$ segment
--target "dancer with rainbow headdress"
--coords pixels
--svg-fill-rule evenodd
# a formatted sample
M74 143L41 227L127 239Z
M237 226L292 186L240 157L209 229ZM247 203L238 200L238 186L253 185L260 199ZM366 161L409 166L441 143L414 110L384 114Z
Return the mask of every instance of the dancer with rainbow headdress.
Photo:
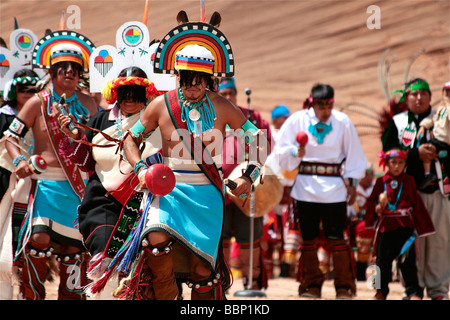
M334 87L320 83L314 85L309 96L304 105L304 109L293 114L288 118L280 129L279 138L274 152L280 158L280 165L283 169L292 170L298 167L298 172L290 195L295 201L295 207L302 237L301 254L298 267L299 293L300 297L320 298L322 286L325 279L320 267L317 254L320 229L321 224L327 243L333 250L333 276L337 299L350 299L356 292L353 252L344 236L347 215L347 204L354 204L356 193L356 180L363 177L366 165L366 159L354 126L348 116L334 109ZM297 139L297 134L302 131L308 135L307 144Z
M8 137L6 147L16 166L15 174L21 179L16 187L12 213L26 213L19 235L19 241L15 259L23 257L24 261L20 291L21 298L29 300L45 299L45 289L44 284L47 271L47 257L58 253L60 280L58 299L62 300L85 299L81 289L86 283L83 259L85 250L81 240L81 235L76 225L78 207L85 190L86 176L70 161L58 152L59 145L65 135L61 132L58 124L52 113L52 106L58 105L64 93L66 97L64 106L80 122L84 122L97 111L97 106L91 97L76 91L80 76L89 70L89 56L94 47L89 39L77 33L58 31L47 35L38 42L33 53L33 66L48 70L52 80L51 86L40 92L29 100L15 118L6 133ZM28 161L17 146L17 142L26 134L31 128L35 142L33 154L40 155L42 162L32 164L35 169L43 169L33 171Z
M157 50L155 58L155 72L176 74L181 86L157 98L151 102L138 122L130 130L123 142L123 150L127 159L140 179L140 185L144 190L151 186L146 185L147 167L139 150L141 139L159 127L161 131L163 162L173 170L176 180L175 188L165 196L144 197L141 220L135 232L138 249L137 254L130 257L131 271L115 294L124 299L141 299L174 300L180 293L175 279L187 281L192 289L191 298L199 300L216 299L225 299L225 290L231 286L230 272L223 259L221 243L224 203L224 185L220 171L223 134L227 124L248 137L248 143L255 143L259 130L249 122L239 109L213 91L215 86L213 76L229 77L234 75L234 63L231 48L223 33L215 27L220 15L215 13L210 23L200 22L189 23L184 11L178 14L179 25L163 38ZM233 191L237 196L250 194L251 183L259 178L260 166L255 160L248 168L243 177L236 179L237 186ZM106 282L100 278L90 289L95 293ZM127 251L120 262L126 264ZM207 49L204 43L204 38L210 44ZM129 248L134 248L136 243L132 243Z

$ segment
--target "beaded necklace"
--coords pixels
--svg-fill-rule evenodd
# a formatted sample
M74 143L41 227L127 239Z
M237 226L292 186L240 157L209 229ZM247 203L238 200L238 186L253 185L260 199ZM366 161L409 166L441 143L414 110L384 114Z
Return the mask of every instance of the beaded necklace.
M211 102L206 93L200 100L194 103L187 100L182 92L181 88L178 88L178 96L182 110L181 115L181 120L187 124L188 129L194 136L198 136L200 132L204 133L205 131L210 130L214 127L214 122L216 119L216 113L214 107Z
M78 99L76 91L72 96L65 99L65 104L69 105L68 106L68 113L74 115L77 120L78 121L82 120L86 123L89 119L89 115L90 116L88 109L85 108ZM51 100L52 104L55 102L59 102L61 98L54 90L52 87L52 91ZM48 108L47 112L51 115L51 111L50 109L51 105L49 105Z
M117 118L114 123L117 131L118 139L122 139L123 137L122 118L123 117L127 118L133 116L133 114L129 114L122 116L122 114L119 107L119 113ZM141 118L144 110L144 108L139 111L140 112L140 116Z
M402 191L403 183L404 182L402 182L399 189L395 203L391 204L388 198L387 203L388 208L390 211L394 211L396 208L399 201L400 196ZM394 189L396 189L397 185L392 183L393 181L398 182L395 180L394 179L391 183L391 187ZM387 195L386 181L384 184L384 189Z
M119 117L115 120L114 124L115 122L115 127L117 131L118 139L122 139L123 134L122 125L122 118L119 114Z

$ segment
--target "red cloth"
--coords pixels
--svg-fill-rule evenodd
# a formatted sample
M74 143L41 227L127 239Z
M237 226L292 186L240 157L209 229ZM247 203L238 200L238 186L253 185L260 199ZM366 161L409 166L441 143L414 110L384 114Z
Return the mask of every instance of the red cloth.
M240 257L240 244L235 241L234 240L231 244L230 257L231 258L239 259Z
M366 228L366 222L364 221L359 221L355 227L356 236L362 238L373 238L374 234L374 231L375 230Z
M434 225L426 208L420 196L417 191L415 182L412 176L407 174L403 174L395 178L398 182L398 187L394 189L389 185L394 178L388 173L377 179L373 190L366 203L366 214L365 219L367 228L377 228L377 232L382 232L394 230L401 227L407 227L415 229L419 236L435 232ZM410 215L398 217L389 217L389 214L395 213L395 211L392 212L386 207L380 219L374 209L378 203L379 195L384 192L384 187L385 183L389 203L394 204L402 183L404 184L395 210L412 208Z

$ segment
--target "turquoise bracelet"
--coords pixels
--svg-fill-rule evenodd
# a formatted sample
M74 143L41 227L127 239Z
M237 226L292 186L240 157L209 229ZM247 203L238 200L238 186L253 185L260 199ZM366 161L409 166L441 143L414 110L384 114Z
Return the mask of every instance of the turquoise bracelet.
M138 173L139 169L145 167L143 168L147 168L147 167L144 161L142 160L140 160L135 164L133 169L136 175L138 175Z
M15 167L17 167L20 161L25 160L23 161L27 161L26 157L23 155L19 155L17 156L13 159L13 163Z

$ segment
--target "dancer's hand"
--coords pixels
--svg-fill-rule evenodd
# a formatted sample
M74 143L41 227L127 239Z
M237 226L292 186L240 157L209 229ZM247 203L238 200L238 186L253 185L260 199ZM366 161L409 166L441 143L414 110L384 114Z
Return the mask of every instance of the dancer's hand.
M250 195L251 191L251 184L249 180L247 178L243 177L239 177L238 179L237 177L234 181L237 185L237 187L231 191L232 194L238 197L240 197L244 198Z
M25 178L33 174L33 172L30 167L28 163L29 162L24 160L19 162L14 172L18 178Z

